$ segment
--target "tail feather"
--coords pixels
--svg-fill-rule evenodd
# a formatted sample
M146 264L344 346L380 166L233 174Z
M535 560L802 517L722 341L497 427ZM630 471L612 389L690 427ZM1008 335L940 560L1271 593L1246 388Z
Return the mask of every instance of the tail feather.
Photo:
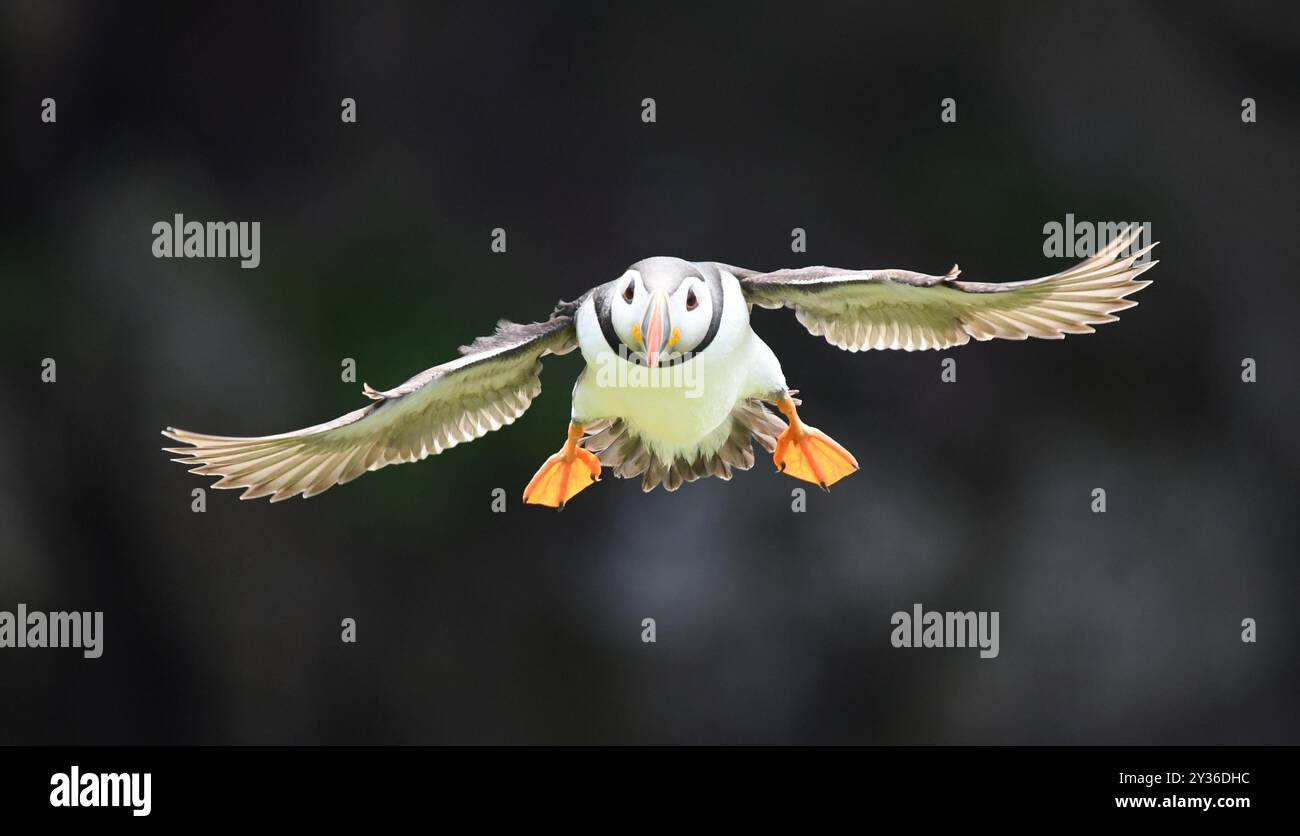
M768 452L775 450L776 440L787 425L779 416L765 408L761 400L751 399L738 404L731 414L729 432L718 449L710 453L700 453L690 458L680 456L667 463L621 419L603 420L586 426L587 435L582 442L583 447L597 455L603 466L609 467L616 478L642 478L642 489L648 493L661 485L670 492L678 489L682 484L711 476L726 480L731 478L733 470L749 470L755 462L752 446L755 441Z

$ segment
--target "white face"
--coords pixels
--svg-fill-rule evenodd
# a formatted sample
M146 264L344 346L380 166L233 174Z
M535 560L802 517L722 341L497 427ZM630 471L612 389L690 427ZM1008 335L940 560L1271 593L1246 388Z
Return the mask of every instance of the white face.
M707 336L713 317L713 299L704 280L697 275L683 279L671 294L662 289L651 291L645 286L639 271L629 270L615 282L610 297L610 320L618 337L638 359L649 365L661 365L669 360L693 351Z

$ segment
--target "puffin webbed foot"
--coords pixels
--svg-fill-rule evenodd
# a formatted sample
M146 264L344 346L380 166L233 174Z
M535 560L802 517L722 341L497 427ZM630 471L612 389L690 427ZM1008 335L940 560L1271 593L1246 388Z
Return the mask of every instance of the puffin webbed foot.
M535 504L562 509L569 500L596 481L600 480L601 464L596 455L578 446L578 442L583 436L583 426L571 421L566 442L560 451L548 458L530 481L524 491L523 497L525 504Z
M777 409L789 420L789 425L779 437L772 457L778 471L802 480L817 484L825 490L841 479L857 471L860 467L853 455L823 432L802 422L797 413L794 400L787 395L776 403Z

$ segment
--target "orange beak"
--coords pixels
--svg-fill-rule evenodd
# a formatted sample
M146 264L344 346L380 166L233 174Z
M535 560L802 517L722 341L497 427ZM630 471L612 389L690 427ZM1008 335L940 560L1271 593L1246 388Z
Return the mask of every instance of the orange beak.
M661 288L652 293L642 329L647 367L653 368L658 364L666 337L670 329L666 293Z

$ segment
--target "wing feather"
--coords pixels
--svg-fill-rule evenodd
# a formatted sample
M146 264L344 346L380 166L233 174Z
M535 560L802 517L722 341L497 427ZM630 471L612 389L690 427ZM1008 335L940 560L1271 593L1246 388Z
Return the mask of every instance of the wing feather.
M576 347L573 319L558 311L548 321L534 324L498 323L495 333L461 348L460 358L426 370L393 389L381 392L365 384L363 391L372 403L329 422L279 435L246 438L202 434L168 427L162 435L188 446L163 448L179 457L172 460L193 466L191 473L221 477L212 487L243 490L241 500L269 496L274 503L298 495L309 497L389 464L417 461L515 422L540 391L541 358L549 354L564 354Z
M891 349L914 350L942 349L966 344L971 339L1062 339L1065 335L1094 333L1093 325L1117 321L1116 313L1138 304L1126 297L1151 283L1137 278L1159 262L1145 259L1155 244L1135 249L1142 227L1134 224L1095 255L1059 273L1033 280L1004 283L959 281L956 267L941 277L900 270L857 271L822 266L762 273L717 264L738 277L748 303L768 308L789 307L809 332L845 350Z

